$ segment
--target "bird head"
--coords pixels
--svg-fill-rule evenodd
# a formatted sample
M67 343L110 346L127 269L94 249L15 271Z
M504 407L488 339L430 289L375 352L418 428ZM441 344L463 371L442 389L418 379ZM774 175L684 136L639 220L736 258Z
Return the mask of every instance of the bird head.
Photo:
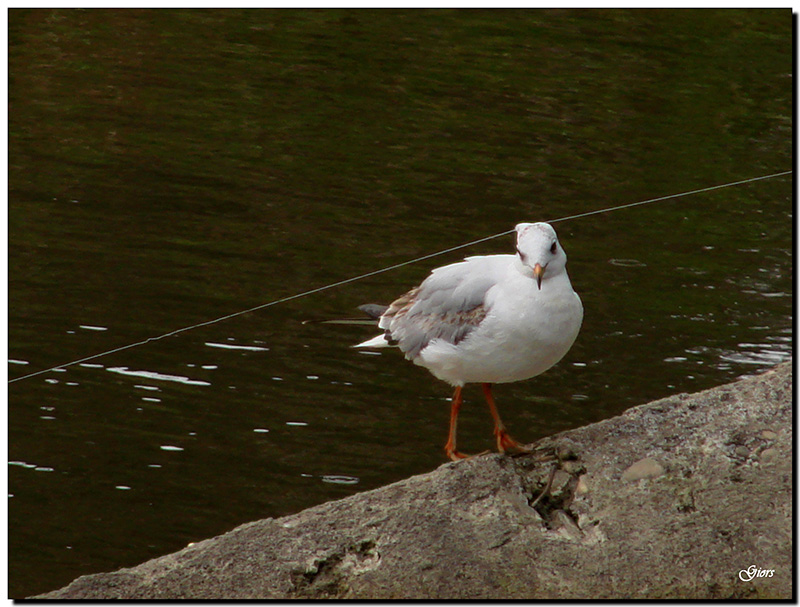
M521 223L516 226L517 240L516 250L524 273L537 281L538 288L541 289L543 280L559 274L564 271L567 259L566 255L558 240L555 230L548 223Z

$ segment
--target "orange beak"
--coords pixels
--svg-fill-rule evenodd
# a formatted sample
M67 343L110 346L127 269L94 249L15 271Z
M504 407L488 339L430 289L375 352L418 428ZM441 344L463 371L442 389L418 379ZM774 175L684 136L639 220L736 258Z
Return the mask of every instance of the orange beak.
M545 271L545 267L538 263L536 263L533 270L534 277L536 278L539 290L541 290L541 284L543 276Z

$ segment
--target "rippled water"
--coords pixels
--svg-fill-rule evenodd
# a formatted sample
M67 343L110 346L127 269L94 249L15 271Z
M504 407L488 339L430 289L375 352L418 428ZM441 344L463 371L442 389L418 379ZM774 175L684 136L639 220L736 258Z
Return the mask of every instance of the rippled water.
M9 17L9 378L19 377L508 230L519 221L540 221L791 169L792 52L790 11L87 11L14 9ZM367 327L303 324L303 320L349 316L364 302L388 302L424 278L431 268L473 254L513 251L509 236L14 383L9 386L9 492L10 596L20 597L59 587L78 575L129 566L260 517L279 516L432 469L443 462L450 389L393 351L360 352L348 347L375 334ZM586 315L581 335L564 361L536 380L496 387L498 405L515 438L526 441L612 416L653 398L709 387L756 373L792 355L792 182L781 178L556 224ZM491 421L478 389L466 389L458 445L474 453L492 447Z

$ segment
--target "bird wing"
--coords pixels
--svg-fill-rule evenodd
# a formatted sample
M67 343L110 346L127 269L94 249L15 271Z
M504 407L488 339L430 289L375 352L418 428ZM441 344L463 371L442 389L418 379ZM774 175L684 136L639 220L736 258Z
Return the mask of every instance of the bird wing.
M414 359L433 339L441 339L456 345L478 327L489 311L486 299L487 292L498 282L513 256L509 255L493 255L470 257L461 262L435 269L424 282L393 302L380 318L379 327L385 330L385 339L392 345L398 345L408 359Z

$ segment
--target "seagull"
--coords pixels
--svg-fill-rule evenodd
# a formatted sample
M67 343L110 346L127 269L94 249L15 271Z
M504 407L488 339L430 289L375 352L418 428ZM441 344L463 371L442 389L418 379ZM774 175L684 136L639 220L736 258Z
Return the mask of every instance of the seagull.
M552 226L546 223L521 223L516 226L516 253L468 257L463 261L434 269L422 283L386 306L367 304L359 308L376 321L383 334L353 346L359 348L399 347L407 359L427 369L437 378L454 386L445 454L454 461L469 457L456 449L457 418L462 404L462 388L469 383L480 383L494 422L494 433L499 451L529 452L509 435L498 413L492 394L492 384L516 382L538 376L556 364L569 351L579 332L583 318L583 306L569 279L566 269L567 257Z

